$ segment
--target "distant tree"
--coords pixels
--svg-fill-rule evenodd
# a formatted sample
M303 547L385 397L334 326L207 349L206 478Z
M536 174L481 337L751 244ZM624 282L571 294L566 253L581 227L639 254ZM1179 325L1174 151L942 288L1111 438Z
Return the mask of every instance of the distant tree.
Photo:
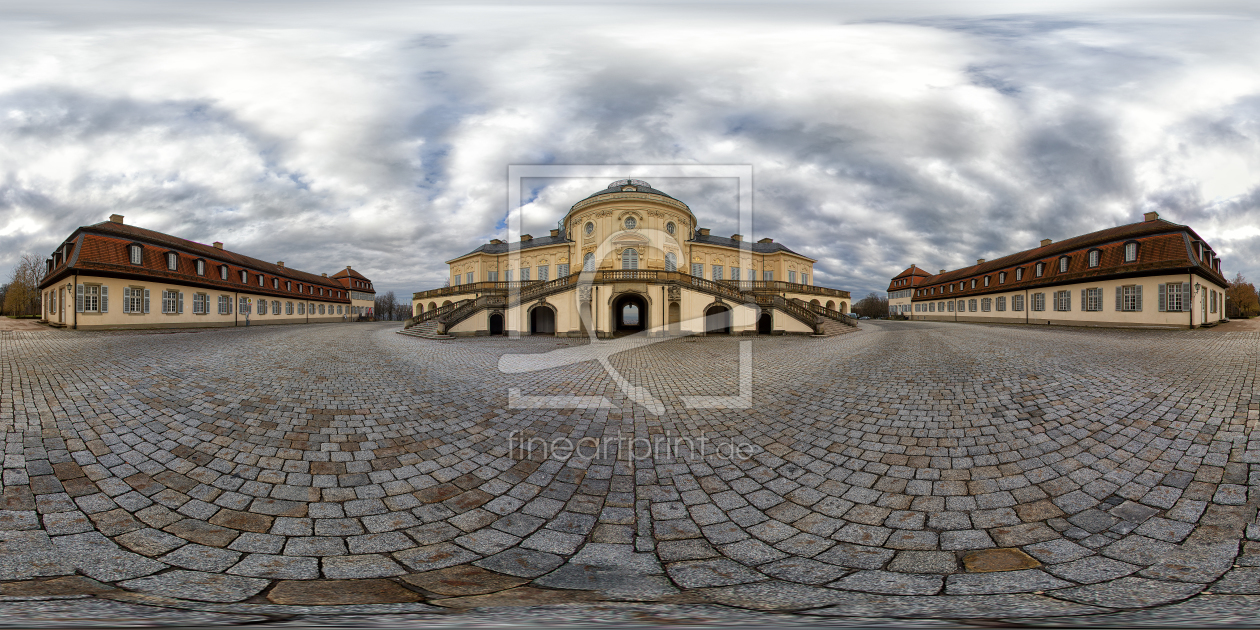
M872 292L865 297L853 304L852 311L860 316L879 317L883 317L888 315L888 300L885 294Z
M1226 314L1230 317L1251 317L1260 314L1260 297L1257 293L1256 287L1251 283L1247 281L1240 271L1231 282L1226 292L1228 310Z
M7 293L9 285L7 283L0 286L0 316L5 314L3 307L5 301L5 297Z
M41 311L41 298L39 285L45 274L45 265L42 257L33 253L22 256L19 260L7 285L4 293L3 312L8 315L17 316L30 316L39 315Z
M400 306L393 291L388 292L376 295L374 311L377 320L385 320L392 321L397 320L399 312L398 307Z

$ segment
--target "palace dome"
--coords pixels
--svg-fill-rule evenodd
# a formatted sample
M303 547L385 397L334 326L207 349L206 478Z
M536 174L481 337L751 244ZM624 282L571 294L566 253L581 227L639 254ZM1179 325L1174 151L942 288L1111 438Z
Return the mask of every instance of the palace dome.
M606 194L613 194L619 192L634 192L658 195L677 201L678 200L667 194L654 188L646 181L635 179L623 179L612 182L604 189L594 193L583 199L582 201Z

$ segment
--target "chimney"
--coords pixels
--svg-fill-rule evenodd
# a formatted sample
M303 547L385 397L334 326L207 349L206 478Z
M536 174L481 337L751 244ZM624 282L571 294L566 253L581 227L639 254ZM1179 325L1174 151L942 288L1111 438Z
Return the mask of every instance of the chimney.
M351 266L349 265L347 265L346 268L347 270L351 270Z
M940 269L939 274L943 274L947 272L946 271L945 269Z
M979 265L985 263L985 259L981 258L979 259L977 259L977 265Z
M553 237L557 237L559 234L559 229L551 229L550 232L550 236Z
M1049 239L1044 239L1042 240L1041 241L1041 247L1045 247L1051 244L1053 240Z
M111 214L109 217L109 221L112 222L122 224L124 223L124 216L119 214Z
M521 237L521 241L524 242L532 240L532 236L528 234L522 234Z
M322 273L322 277L327 278L328 276L328 274L326 273Z
M1159 216L1157 212L1152 211L1144 213L1144 218L1145 222L1150 222L1158 220ZM121 222L121 217L119 217L119 222Z
M742 235L738 234L731 235L731 239L737 242L742 242Z
M758 243L761 244L773 243L773 239L767 237L762 239L758 240Z
M223 243L221 242L214 242L213 245L214 248L222 250L223 248Z
M706 228L698 228L697 231L701 236L708 236L710 233L710 229Z
M276 263L278 267L283 268L285 267L285 263L282 261L280 261Z

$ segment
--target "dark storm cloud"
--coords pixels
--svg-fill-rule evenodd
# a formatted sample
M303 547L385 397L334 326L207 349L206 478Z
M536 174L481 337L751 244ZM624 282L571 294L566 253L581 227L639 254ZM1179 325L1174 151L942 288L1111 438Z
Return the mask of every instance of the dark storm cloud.
M317 272L353 265L385 288L407 293L442 283L446 261L506 232L508 164L749 164L755 173L755 226L739 226L735 181L652 177L650 170L616 175L642 178L688 204L714 234L769 237L817 260L816 281L863 295L912 263L935 272L1137 219L1148 209L1193 226L1224 253L1227 270L1260 275L1260 77L1254 18L1036 14L996 18L961 3L955 16L926 18L867 4L847 22L829 5L797 5L780 10L746 4L716 13L690 5L627 15L623 7L443 8L372 3L353 13L319 2L297 17L278 4L256 3L238 15L208 3L193 10L107 15L0 23L0 100L0 271L25 250L48 251L74 228L119 211L135 223ZM524 231L544 235L572 204L606 185L611 178L526 181Z

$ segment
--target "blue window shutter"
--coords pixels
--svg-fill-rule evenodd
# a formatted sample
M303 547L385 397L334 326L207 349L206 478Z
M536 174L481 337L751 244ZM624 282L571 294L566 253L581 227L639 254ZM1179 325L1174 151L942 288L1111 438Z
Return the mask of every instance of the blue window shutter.
M1166 293L1167 285L1162 283L1158 285L1158 311L1163 312L1167 311L1167 300Z
M143 289L143 313L147 314L150 313L150 289Z
M99 311L102 313L108 313L108 287L103 284L100 288L100 305Z
M1135 285L1136 297L1136 311L1143 311L1142 298L1142 285Z
M124 306L123 313L130 313L130 305L131 289L128 287L124 287Z
M76 313L83 313L84 289L82 284L76 284Z
M1181 283L1182 293L1182 311L1191 311L1192 309L1191 300L1190 283Z

